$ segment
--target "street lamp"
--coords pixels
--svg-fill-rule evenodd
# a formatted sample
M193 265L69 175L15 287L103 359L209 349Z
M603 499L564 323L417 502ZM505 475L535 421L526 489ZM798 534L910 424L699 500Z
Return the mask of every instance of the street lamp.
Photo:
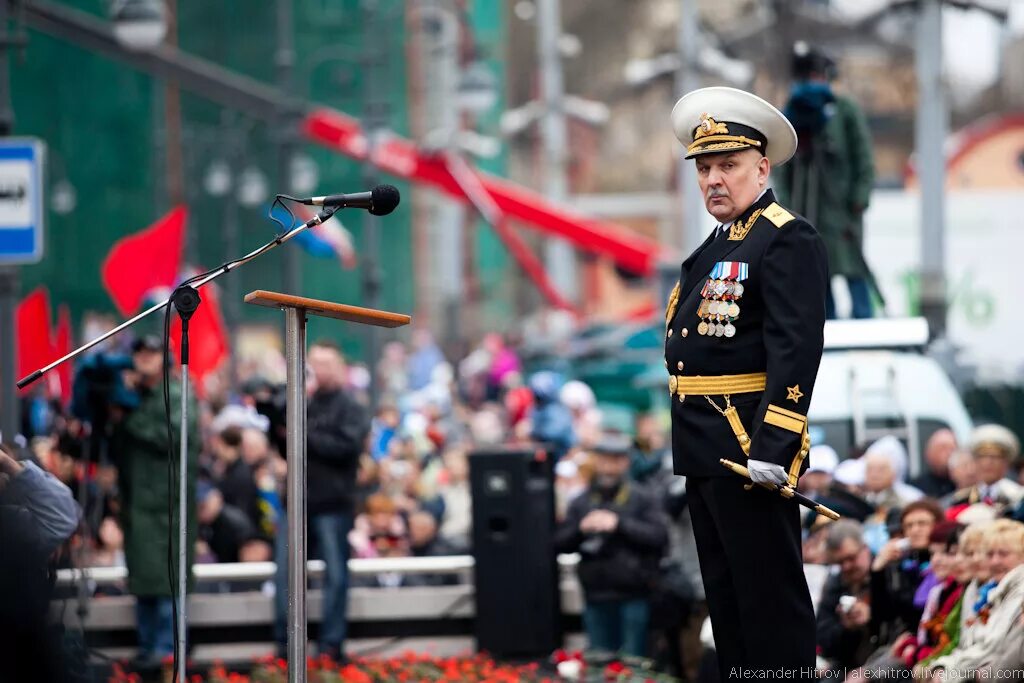
M62 178L54 183L50 190L50 201L51 209L58 215L67 215L73 212L77 205L77 193L75 188L66 178Z
M49 200L50 208L56 215L65 216L71 214L77 207L77 190L69 178L65 161L63 157L56 149L51 148L47 150L50 176L52 181L49 191Z
M113 0L110 11L115 39L126 48L139 51L150 50L162 44L167 31L168 25L166 8L161 0Z
M254 208L262 204L268 198L268 181L265 175L257 166L249 165L239 174L238 185L238 200L241 205L247 208Z
M474 115L481 115L493 108L498 99L497 78L488 66L483 60L476 60L467 66L460 75L457 92L457 102L460 109Z
M203 187L207 194L218 199L226 196L231 192L233 181L230 165L223 159L214 159L208 166L204 174L203 181Z
M297 153L292 155L289 164L289 189L295 194L302 196L311 194L317 187L319 183L319 169L316 163L307 153Z

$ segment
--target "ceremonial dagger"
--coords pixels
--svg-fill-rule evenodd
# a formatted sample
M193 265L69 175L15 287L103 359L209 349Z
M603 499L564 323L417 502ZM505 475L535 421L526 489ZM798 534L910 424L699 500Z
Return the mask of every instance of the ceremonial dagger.
M791 498L800 504L814 511L819 514L834 520L840 519L840 515L829 508L816 502L808 497L800 493L790 486L778 486L774 484L764 483L760 483L759 485L769 490L777 491L781 495L786 498ZM750 480L749 470L744 466L731 461L727 459L720 459L721 464L732 471Z

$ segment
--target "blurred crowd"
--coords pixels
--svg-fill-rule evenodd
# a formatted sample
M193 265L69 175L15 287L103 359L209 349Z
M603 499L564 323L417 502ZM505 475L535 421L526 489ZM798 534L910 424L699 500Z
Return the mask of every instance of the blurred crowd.
M328 563L321 585L327 600L325 615L342 615L320 628L321 651L340 659L345 637L345 603L349 586L393 587L458 582L459 575L387 574L349 577L344 568L349 558L437 556L470 552L472 525L468 457L474 450L544 441L565 458L559 467L559 491L582 491L588 475L583 447L597 438L600 420L593 392L581 382L566 382L555 372L541 372L525 378L519 354L498 334L488 335L456 364L450 363L427 332L416 332L408 345L394 341L385 347L375 371L381 396L375 411L369 410L370 368L348 362L333 341L314 340L307 352L307 503L310 554ZM88 587L94 595L126 593L136 596L139 649L151 665L173 649L171 592L167 566L168 544L176 544L176 467L181 385L173 364L169 368L170 425L162 391L165 368L161 338L144 336L86 357L76 369L72 401L66 407L39 392L23 398L22 457L30 457L68 486L83 510L81 527L57 558L57 566L128 567L127 582ZM279 570L275 580L261 587L277 594L276 640L285 643L286 551L286 396L281 353L268 349L258 359L239 361L235 392L224 375L209 376L200 384L201 399L191 403L189 425L189 537L197 541L187 549L190 563L222 563L276 560ZM196 585L191 591L231 591L260 589L249 581Z
M427 333L420 331L409 344L389 343L377 368L382 400L371 415L368 397L369 368L349 364L329 340L312 343L307 358L310 550L334 567L350 558L437 556L472 552L472 523L468 464L474 451L500 445L548 443L556 458L557 550L579 552L585 630L595 646L656 657L664 668L690 680L712 680L714 648L686 503L685 480L672 474L665 422L653 415L639 415L629 436L602 428L602 414L591 388L549 371L526 373L514 347L493 334L457 363L451 364ZM1024 667L1024 481L1018 438L1004 427L983 424L965 444L943 428L928 437L919 467L912 469L904 443L889 435L842 457L827 445L815 445L800 490L843 515L838 523L808 512L804 521L804 564L818 616L819 664L852 673L859 667L896 667L911 671ZM160 340L143 336L122 353L104 352L79 366L71 407L26 398L26 448L40 465L69 487L82 508L82 523L58 561L65 566L132 566L132 535L168 534L168 492L163 396L144 387L159 387L163 368ZM224 382L207 382L195 413L195 562L282 560L285 534L285 399L278 357L245 368L236 393ZM329 613L343 614L349 585L388 588L456 583L460 576L392 573L353 577L328 575L323 582ZM166 601L146 605L145 571L125 585L96 587L95 594L125 591L139 596L140 646L166 651ZM343 615L335 625L325 623L322 648L340 659L346 632ZM166 583L166 545L145 560ZM250 590L252 586L227 583L199 590ZM286 578L280 570L275 585L282 601Z
M843 513L844 519L834 522L810 514L803 551L818 618L818 646L822 666L846 674L849 681L883 672L890 678L946 676L968 680L1005 677L1010 672L1024 670L1024 473L1020 470L1018 437L998 424L976 427L967 444L959 444L953 433L943 429L932 434L924 449L923 472L907 481L907 453L900 441L890 435L871 444L860 457L838 461L835 452L824 445L811 450L812 469L800 482L805 492Z

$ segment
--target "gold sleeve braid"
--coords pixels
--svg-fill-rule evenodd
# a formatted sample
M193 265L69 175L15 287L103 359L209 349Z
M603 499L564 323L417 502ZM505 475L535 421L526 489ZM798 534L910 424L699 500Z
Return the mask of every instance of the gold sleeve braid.
M801 435L801 445L791 464L788 473L790 486L795 486L799 477L800 470L803 462L809 452L810 440L807 425L807 419L805 415L779 407L770 403L764 417L764 423Z

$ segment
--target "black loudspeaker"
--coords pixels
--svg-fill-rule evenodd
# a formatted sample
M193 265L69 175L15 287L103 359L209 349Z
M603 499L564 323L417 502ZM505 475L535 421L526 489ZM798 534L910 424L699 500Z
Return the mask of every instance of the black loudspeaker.
M469 457L473 520L473 552L475 560L475 633L479 650L504 658L546 657L561 645L560 610L557 561L553 543L555 519L553 460L545 450L476 451Z

